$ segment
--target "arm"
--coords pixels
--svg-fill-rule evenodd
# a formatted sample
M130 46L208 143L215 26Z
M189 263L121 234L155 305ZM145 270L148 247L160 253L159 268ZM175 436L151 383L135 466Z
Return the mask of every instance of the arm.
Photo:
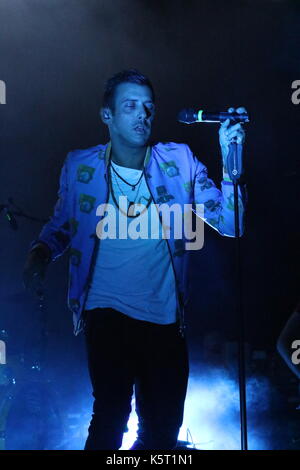
M197 161L194 183L194 200L195 204L204 204L204 216L203 220L222 235L233 237L235 236L234 217L234 204L233 185L231 181L224 176L221 185L221 190L218 189L213 181L208 178L207 169L201 162ZM244 231L244 223L245 201L246 197L244 189L239 188L239 221L240 235L243 235ZM195 211L195 213L201 217L202 216Z
M53 214L49 221L44 225L37 239L32 242L30 246L31 250L35 250L38 246L48 257L48 262L53 261L63 254L70 245L69 200L68 162L71 153L69 153L65 161L61 171L59 185L58 198L54 208Z
M221 235L235 237L234 207L234 186L227 172L226 165L227 157L229 149L229 143L234 140L241 144L245 139L245 134L241 124L230 125L230 120L228 119L220 125L219 134L219 139L222 156L223 166L223 179L221 185L221 191L217 189L213 181L208 179L206 166L197 161L196 168L194 190L194 197L195 203L199 203L204 205L204 221L219 232ZM244 215L247 196L245 186L239 185L238 190L239 224L240 237L244 232ZM238 113L246 112L246 108L240 107L235 111ZM228 112L233 113L235 109L229 107Z
M61 171L58 195L58 199L54 208L53 214L49 221L45 224L40 233L38 238L30 244L30 250L27 257L23 271L23 283L25 288L37 291L41 288L41 281L44 280L46 269L49 263L53 261L64 253L70 244L69 209L69 203L68 164L68 158L70 154L68 156Z

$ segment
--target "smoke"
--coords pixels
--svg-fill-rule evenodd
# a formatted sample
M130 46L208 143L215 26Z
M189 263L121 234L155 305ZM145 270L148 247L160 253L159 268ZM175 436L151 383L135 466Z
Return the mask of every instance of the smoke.
M180 432L179 439L188 440L198 449L217 450L240 450L240 426L239 403L239 389L237 381L224 369L207 369L206 365L199 375L194 375L190 377L183 425ZM264 377L252 377L247 382L248 435L250 449L266 449L269 444L264 438L260 436L259 423L252 427L253 416L269 409L270 383ZM186 439L189 434L190 438Z
M57 385L45 383L42 389L33 377L32 382L23 387L10 405L11 410L8 416L6 432L7 436L6 449L21 449L77 450L83 449L87 435L92 411L92 398L90 386L87 378L82 381L74 380L75 394L69 386L67 378L58 381L60 389L64 383L65 396L59 396ZM189 441L181 444L201 450L240 450L240 440L239 387L236 379L227 369L198 364L196 369L190 376L186 401L184 419L179 435L179 441ZM253 450L266 450L292 448L298 444L299 428L284 409L282 414L284 421L280 422L271 415L275 404L276 413L281 414L282 397L270 379L261 375L255 375L247 379L248 449ZM121 449L126 450L130 448L135 440L138 422L133 398L131 415L127 424L128 431L124 435Z
M219 369L213 369L202 375L194 376L190 378L185 408L184 420L179 435L179 441L189 442L188 447L204 450L240 450L240 444L239 390L237 382L229 377L226 371ZM257 422L256 418L259 413L269 410L269 401L271 386L268 380L263 377L253 377L247 381L248 433L249 450L269 449L271 444L266 437L268 433L264 421ZM124 436L122 449L129 449L135 439L137 427L137 416L133 410L128 423L129 431Z
M201 374L194 374L190 376L185 408L184 420L179 435L179 441L189 441L189 446L202 450L240 450L240 425L239 402L239 391L238 384L225 369L201 367ZM253 450L266 449L270 448L271 444L268 439L267 425L263 419L262 414L270 409L270 399L272 388L268 379L261 376L248 378L247 386L248 432L249 449ZM138 418L133 410L128 423L128 432L124 436L122 449L129 449L135 440ZM132 407L134 411L134 400ZM257 420L258 415L261 419Z

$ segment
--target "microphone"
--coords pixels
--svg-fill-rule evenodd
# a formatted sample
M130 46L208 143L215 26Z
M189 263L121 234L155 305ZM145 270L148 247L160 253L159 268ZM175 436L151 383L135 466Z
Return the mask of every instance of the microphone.
M10 225L13 230L17 230L18 229L18 225L16 220L13 214L9 209L9 204L0 204L0 214L3 210L6 219L9 223Z
M227 119L236 123L241 122L249 122L249 117L247 113L241 113L217 112L213 113L209 112L206 112L202 110L197 111L191 108L181 110L178 114L177 119L180 123L188 124L205 122L210 123L216 123L223 122Z
M6 207L4 207L4 211L5 217L8 221L10 225L13 230L17 230L18 229L18 225L16 220L11 211Z

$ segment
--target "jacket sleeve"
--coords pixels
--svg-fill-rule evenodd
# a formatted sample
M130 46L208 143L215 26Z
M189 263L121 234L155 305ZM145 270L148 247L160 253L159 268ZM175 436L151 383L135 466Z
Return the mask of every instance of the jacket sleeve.
M235 237L234 210L234 187L231 181L222 180L221 185L221 190L217 188L214 182L208 176L207 168L193 155L193 161L195 166L194 179L194 204L203 204L203 209L202 213L197 213L197 206L194 212L205 221L205 222L224 236ZM239 223L240 237L244 232L244 221L246 198L246 190L245 186L239 186L238 193L239 219Z
M59 183L58 198L54 208L53 213L48 222L43 227L37 239L36 239L31 243L30 248L33 249L39 244L45 244L51 251L50 261L53 261L64 253L70 245L70 223L69 180L68 168L70 156L72 152L69 152L62 168Z

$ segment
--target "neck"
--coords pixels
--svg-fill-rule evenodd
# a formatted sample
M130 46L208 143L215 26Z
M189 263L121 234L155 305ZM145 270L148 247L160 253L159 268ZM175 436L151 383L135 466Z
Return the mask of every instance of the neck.
M145 157L147 148L147 146L136 148L124 148L122 145L122 148L112 143L111 157L112 161L118 165L123 166L129 168L141 170L143 167Z

